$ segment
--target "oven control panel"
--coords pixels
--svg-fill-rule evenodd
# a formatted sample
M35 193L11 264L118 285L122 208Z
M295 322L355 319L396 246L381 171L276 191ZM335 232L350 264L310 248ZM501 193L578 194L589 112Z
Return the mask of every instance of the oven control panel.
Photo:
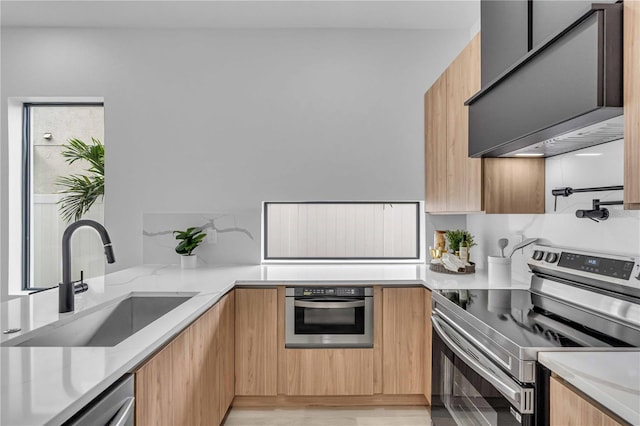
M539 270L552 274L559 272L586 277L596 277L600 280L616 283L628 284L632 282L640 283L640 259L632 257L587 252L540 245L536 245L528 263L533 272Z
M295 287L293 296L308 296L325 297L329 296L342 297L361 297L370 295L364 293L367 288L361 287Z

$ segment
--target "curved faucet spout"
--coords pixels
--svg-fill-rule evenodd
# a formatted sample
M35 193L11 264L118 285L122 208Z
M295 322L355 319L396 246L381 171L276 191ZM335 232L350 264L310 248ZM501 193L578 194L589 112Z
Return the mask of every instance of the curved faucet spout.
M74 290L71 275L71 237L77 229L87 226L96 230L99 234L104 246L105 254L108 263L114 263L115 259L109 235L103 225L93 220L83 219L70 224L64 231L62 239L62 281L59 286L59 312L62 313L74 311Z

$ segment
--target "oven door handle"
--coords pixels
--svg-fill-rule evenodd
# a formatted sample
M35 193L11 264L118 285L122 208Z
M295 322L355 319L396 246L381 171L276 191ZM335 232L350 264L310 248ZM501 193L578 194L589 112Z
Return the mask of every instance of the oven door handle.
M492 385L513 405L523 414L533 413L533 405L532 390L523 388L508 376L500 371L495 371L482 363L482 356L476 358L476 354L470 356L470 350L463 347L465 343L472 345L466 342L462 336L458 335L455 340L449 336L458 334L452 329L448 332L442 327L446 324L436 316L432 316L432 326L439 336L455 354L477 373L479 374ZM492 362L485 358L487 364Z
M318 302L299 300L294 300L294 307L308 308L329 309L354 308L365 307L365 301L363 300L340 302Z

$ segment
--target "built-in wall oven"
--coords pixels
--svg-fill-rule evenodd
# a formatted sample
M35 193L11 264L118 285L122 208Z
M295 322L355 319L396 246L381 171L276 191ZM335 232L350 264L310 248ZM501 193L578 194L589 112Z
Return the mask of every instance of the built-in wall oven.
M573 250L537 245L528 263L532 273L530 289L434 290L432 312L432 421L435 426L508 425L548 425L550 409L549 371L537 362L538 354L543 351L637 350L640 344L640 258Z
M373 287L346 287L342 286L330 287L309 286L307 287L287 287L285 291L286 300L285 305L285 346L290 348L373 348Z

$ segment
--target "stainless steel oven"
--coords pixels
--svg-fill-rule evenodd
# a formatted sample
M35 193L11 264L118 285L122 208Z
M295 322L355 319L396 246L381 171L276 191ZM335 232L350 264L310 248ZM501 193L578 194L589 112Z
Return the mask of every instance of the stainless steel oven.
M373 348L373 287L338 287L286 287L285 318L285 347L292 348Z
M432 338L432 421L435 426L450 425L487 425L496 426L519 425L527 426L534 425L534 389L532 385L521 384L500 368L495 361L478 349L462 331L449 324L438 315L433 315L432 320L433 333Z
M548 425L550 417L549 371L537 362L538 354L543 351L622 350L635 350L640 344L640 258L630 257L536 245L528 262L532 275L529 289L441 289L432 291L432 421L435 426L504 425Z

